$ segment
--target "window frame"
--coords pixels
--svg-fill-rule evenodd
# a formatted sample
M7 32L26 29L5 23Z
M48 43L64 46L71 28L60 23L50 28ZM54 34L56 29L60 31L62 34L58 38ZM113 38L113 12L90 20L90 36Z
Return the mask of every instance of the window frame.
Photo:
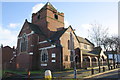
M51 57L54 58L56 58L56 54L54 53L52 53Z
M26 52L28 47L28 37L26 33L25 32L22 36L22 38L20 40L20 52ZM23 46L25 47L22 47Z
M41 56L40 54L41 58L41 62L48 62L48 53L47 49L43 49L41 52ZM43 56L44 56L44 59L46 60L43 60ZM46 56L43 55L45 55L46 53Z

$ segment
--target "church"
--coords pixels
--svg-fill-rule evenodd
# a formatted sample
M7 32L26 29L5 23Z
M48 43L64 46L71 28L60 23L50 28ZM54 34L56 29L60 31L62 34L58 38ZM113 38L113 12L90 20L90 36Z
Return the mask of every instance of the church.
M100 47L94 47L94 44L87 39L85 38L80 37L76 35L72 26L68 26L68 28L65 28L64 25L64 13L57 11L54 7L50 2L47 2L37 13L33 13L31 22L28 22L26 19L25 21L20 32L18 36L17 47L16 65L16 69L28 69L33 70L44 69L57 70L68 69L73 68L74 64L74 59L76 60L77 68L82 68L87 67L98 66L98 56L99 52L101 57L101 65L105 65L103 64L105 63L107 58Z

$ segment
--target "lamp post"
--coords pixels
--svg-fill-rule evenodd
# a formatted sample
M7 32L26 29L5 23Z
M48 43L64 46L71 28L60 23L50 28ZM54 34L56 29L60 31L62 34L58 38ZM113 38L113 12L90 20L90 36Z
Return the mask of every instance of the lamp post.
M76 79L77 74L76 65L76 58L75 60L76 57L74 49L73 52L74 56L73 54L74 62L74 78Z
M76 67L76 59L75 61L76 56L74 48L74 40L71 32L70 35L70 40L71 46L70 44L71 48L70 48L73 54L73 58L74 68L74 78L76 79L77 72Z

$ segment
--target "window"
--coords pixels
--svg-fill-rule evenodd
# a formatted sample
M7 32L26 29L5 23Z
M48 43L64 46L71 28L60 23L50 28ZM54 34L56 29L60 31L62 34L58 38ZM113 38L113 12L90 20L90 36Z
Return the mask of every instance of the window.
M55 19L58 19L58 15L56 13L54 16Z
M37 17L37 19L40 19L40 13Z
M46 49L45 49L41 51L41 62L47 62L48 60L48 53Z
M54 53L52 53L52 58L55 58L56 56L56 54Z
M20 51L23 52L27 50L27 38L26 34L23 34L22 38L20 42Z
M68 55L65 55L65 61L68 61Z
M57 61L56 60L52 60L53 63Z

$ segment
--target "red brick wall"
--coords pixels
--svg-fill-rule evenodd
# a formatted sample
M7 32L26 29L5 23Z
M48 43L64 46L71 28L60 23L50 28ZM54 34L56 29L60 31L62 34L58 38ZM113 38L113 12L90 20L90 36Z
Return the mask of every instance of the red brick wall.
M68 49L68 40L70 40L70 32L71 32L74 38L74 49L79 48L80 48L79 44L76 37L75 36L71 28L69 27L67 31L64 33L60 39L60 43L63 47L63 56L62 57L63 63L62 63L64 68L72 68L73 62L70 61L70 49ZM67 54L68 58L68 61L65 61L65 57ZM82 56L79 55L80 60ZM80 52L79 54L81 54Z
M2 47L2 65L3 69L14 69L15 67L15 58L12 62L11 64L10 62L11 58L14 56L13 53L14 50L15 52L15 49L8 46L4 46L6 47Z
M33 14L32 19L32 23L37 24L40 28L40 30L41 28L43 32L49 37L55 32L55 31L60 30L64 28L64 13L58 13L60 12L55 13L55 12L47 8L45 8L41 10L35 14ZM54 14L58 14L58 20L54 18ZM40 19L37 19L38 15L40 15Z

